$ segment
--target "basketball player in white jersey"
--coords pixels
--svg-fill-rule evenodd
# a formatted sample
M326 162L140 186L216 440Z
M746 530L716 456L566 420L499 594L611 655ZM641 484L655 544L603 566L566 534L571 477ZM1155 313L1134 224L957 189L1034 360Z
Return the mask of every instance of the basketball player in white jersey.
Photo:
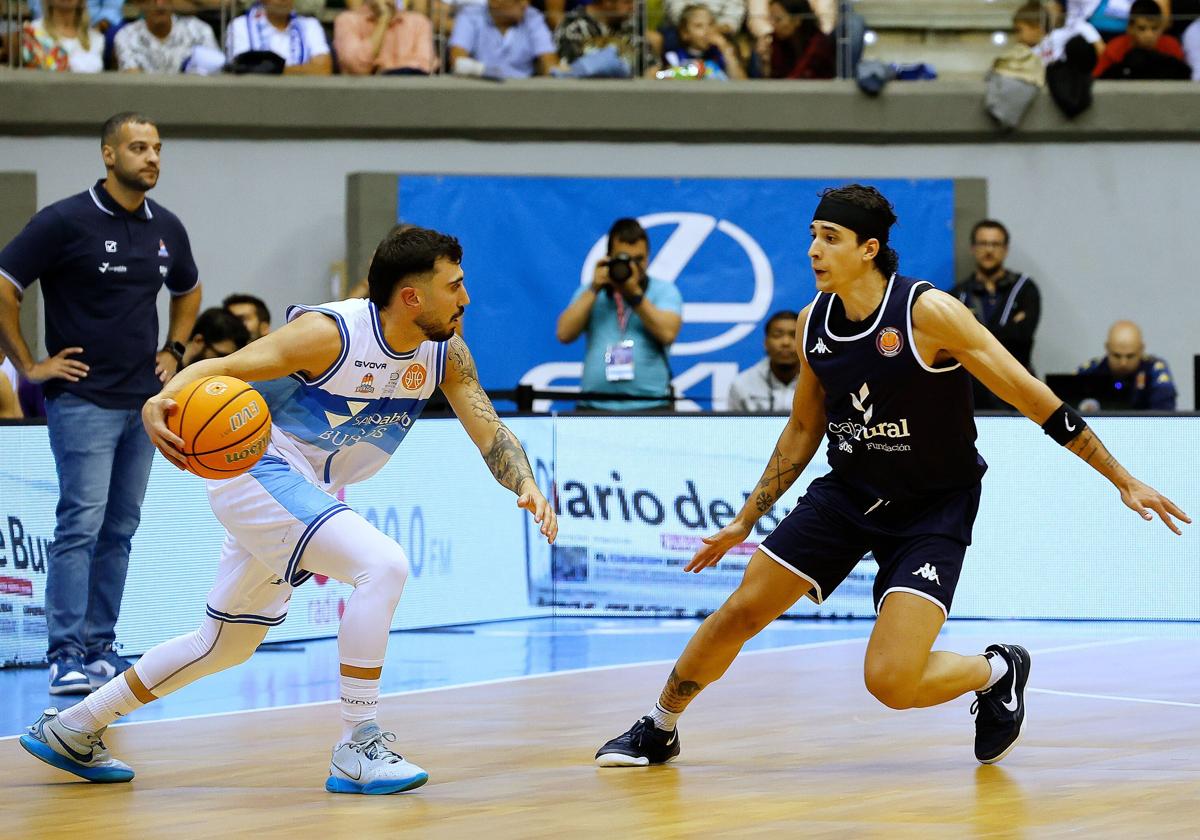
M370 297L288 310L287 325L225 358L202 361L187 368L144 406L143 417L150 438L168 459L181 465L183 441L168 430L165 418L179 410L173 398L190 383L207 376L226 375L253 382L269 404L274 424L267 454L245 475L207 483L212 509L228 532L217 576L200 629L152 648L125 674L63 713L49 708L21 739L22 746L41 760L93 782L121 782L134 778L132 769L109 754L101 738L105 728L117 718L204 676L245 661L272 627L284 622L292 589L317 573L354 586L338 632L342 734L334 749L326 790L337 793L388 794L424 785L427 773L389 748L395 737L375 723L381 673L391 622L409 571L403 549L336 498L337 490L377 473L396 449L436 388L440 386L498 482L518 495L517 505L532 514L550 543L557 534L556 515L535 482L523 448L499 418L479 382L470 351L455 331L468 303L458 240L431 230L412 228L390 233L376 250L369 272Z

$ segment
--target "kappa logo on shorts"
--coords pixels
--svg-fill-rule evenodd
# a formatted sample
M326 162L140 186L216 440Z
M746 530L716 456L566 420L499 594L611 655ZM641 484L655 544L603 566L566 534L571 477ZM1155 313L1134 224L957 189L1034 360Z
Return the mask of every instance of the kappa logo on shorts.
M408 390L420 390L425 384L427 373L426 368L421 364L417 363L413 363L403 373L401 381L404 388Z
M920 576L927 580L929 580L941 585L937 572L936 567L926 562L923 567L913 572L913 576Z
M903 347L903 339L901 333L896 328L890 327L884 327L877 335L876 343L878 351L885 357L893 357L899 354Z

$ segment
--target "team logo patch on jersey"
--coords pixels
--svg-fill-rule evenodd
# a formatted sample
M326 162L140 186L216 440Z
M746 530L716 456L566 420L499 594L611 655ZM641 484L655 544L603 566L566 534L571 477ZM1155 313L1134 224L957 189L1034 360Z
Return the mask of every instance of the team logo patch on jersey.
M220 396L228 390L228 385L219 381L214 381L206 385L204 389L205 393L211 396Z
M367 394L374 393L374 389L373 382L374 378L373 374L368 373L363 376L359 386L355 388L356 393L362 393Z
M169 253L166 246L164 241L161 238L158 251L157 256L161 258L169 257Z
M899 354L903 347L903 339L901 333L896 328L890 327L886 327L878 333L876 342L878 351L885 357L893 357Z
M427 374L426 368L422 365L418 363L413 363L407 368L402 376L402 385L407 390L420 390L425 383Z

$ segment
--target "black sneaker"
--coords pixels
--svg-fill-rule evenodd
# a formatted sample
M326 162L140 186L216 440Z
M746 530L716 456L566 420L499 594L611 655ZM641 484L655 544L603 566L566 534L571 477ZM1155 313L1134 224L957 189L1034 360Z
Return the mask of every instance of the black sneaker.
M657 729L651 716L645 716L640 719L625 733L609 741L597 751L595 761L598 766L605 767L645 766L653 764L663 764L676 758L681 753L677 730L668 731Z
M1031 666L1031 657L1026 649L1017 645L990 645L986 651L1005 658L1009 666L1009 672L989 689L978 694L970 710L976 717L975 755L981 763L992 764L1001 760L1014 748L1022 733L1026 717L1024 693Z

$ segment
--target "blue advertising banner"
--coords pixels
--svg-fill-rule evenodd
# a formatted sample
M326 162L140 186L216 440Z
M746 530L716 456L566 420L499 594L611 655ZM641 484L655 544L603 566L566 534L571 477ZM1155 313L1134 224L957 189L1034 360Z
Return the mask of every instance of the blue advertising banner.
M600 178L401 175L398 187L398 219L457 235L464 247L464 269L472 302L465 319L465 335L473 350L485 388L505 389L522 382L538 387L578 386L584 338L564 347L555 338L555 322L579 285L590 282L595 263L604 256L607 230L618 217L637 217L649 233L651 248L650 277L677 285L684 301L682 330L670 353L675 392L690 397L683 410L722 409L732 379L763 357L762 323L776 310L801 310L816 294L808 259L809 223L823 189L850 181L805 179ZM953 282L953 180L871 180L893 203L899 218L890 242L901 255L901 271L949 289Z

